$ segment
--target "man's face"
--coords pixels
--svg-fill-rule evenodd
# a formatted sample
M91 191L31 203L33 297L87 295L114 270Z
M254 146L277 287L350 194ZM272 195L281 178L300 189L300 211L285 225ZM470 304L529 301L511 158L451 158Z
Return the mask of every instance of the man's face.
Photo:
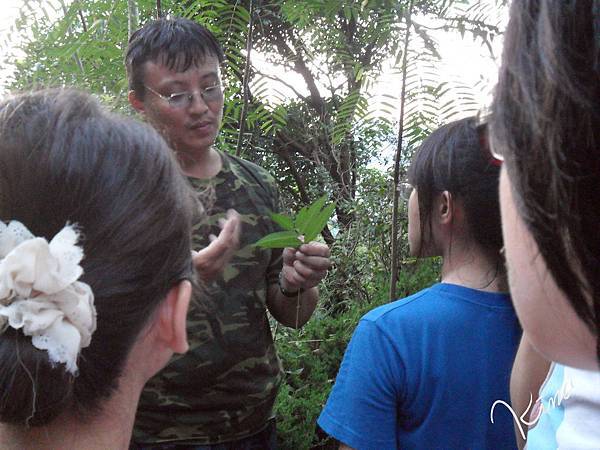
M200 94L203 90L221 83L218 59L213 56L207 56L201 65L193 65L187 70L183 72L177 72L168 68L161 60L145 62L144 75L144 82L146 89L143 102L134 98L131 103L163 136L175 151L183 156L186 154L190 156L208 151L215 141L221 124L223 109L223 96L218 94L216 98L203 98ZM183 92L193 93L193 100L189 103L185 102L184 106L175 106L157 94L167 97L173 94Z

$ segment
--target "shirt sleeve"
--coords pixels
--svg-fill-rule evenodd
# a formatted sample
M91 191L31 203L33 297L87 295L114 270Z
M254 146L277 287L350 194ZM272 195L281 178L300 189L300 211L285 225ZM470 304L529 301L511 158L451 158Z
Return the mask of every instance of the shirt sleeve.
M398 415L399 403L402 396L400 390L403 385L404 367L392 341L374 322L363 319L359 323L347 348L334 386L326 404L318 420L319 426L327 433L346 445L356 449L374 450L395 449L397 444Z

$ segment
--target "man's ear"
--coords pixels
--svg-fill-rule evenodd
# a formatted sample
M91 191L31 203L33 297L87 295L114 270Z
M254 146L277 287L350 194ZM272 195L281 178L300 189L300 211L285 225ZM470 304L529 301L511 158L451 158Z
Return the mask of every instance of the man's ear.
M158 337L166 347L170 348L174 353L185 353L189 347L187 340L186 320L192 289L190 281L183 280L170 289L165 299L159 308L159 317L156 323L158 327Z
M442 224L451 224L454 218L454 204L452 194L448 191L443 191L440 195L440 199L438 207L438 211L439 221Z
M144 115L145 111L145 106L143 101L139 99L134 90L130 90L128 93L128 100L131 106L139 113L143 115Z

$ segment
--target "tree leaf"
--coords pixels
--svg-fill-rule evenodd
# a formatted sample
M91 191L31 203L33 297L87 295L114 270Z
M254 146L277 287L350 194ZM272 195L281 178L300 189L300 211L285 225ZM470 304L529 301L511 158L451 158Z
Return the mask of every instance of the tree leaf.
M297 217L295 222L296 228L301 235L307 235L307 230L311 223L317 218L323 207L328 196L324 195L321 197L308 207L303 207Z
M323 208L318 214L316 218L309 223L306 229L304 236L304 241L307 243L315 239L318 235L324 228L326 226L329 219L335 208L335 203L330 203Z
M294 229L294 224L292 218L282 214L272 213L271 216L272 220L285 230L289 231L293 231Z
M263 248L282 248L291 247L295 248L299 247L302 243L298 238L297 232L292 231L284 231L272 233L262 238L253 245Z
M298 230L300 234L303 234L303 231L309 219L309 208L308 206L304 206L297 214L294 220L294 222L296 230Z

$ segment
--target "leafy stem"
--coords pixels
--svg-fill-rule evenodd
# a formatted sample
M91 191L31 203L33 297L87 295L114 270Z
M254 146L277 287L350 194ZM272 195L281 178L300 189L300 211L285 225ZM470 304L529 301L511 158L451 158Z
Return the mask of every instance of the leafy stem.
M253 245L263 248L284 248L288 247L297 248L303 244L313 241L325 227L335 208L335 202L326 204L327 196L324 195L311 204L302 208L296 215L292 217L281 214L273 213L271 215L272 220L280 226L284 231L276 232L266 235Z

